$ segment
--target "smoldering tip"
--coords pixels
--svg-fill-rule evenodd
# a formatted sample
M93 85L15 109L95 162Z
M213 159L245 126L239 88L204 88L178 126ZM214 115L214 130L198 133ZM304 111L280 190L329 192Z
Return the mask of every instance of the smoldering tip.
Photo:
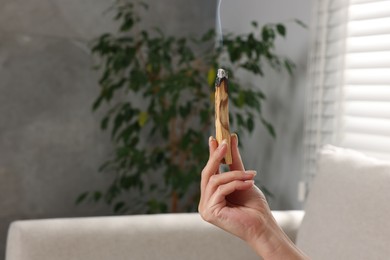
M220 68L219 70L218 68L217 74L217 78L221 79L224 78L228 78L228 74L226 70L225 72L225 70Z
M228 72L223 69L219 68L221 69L218 69L217 73L217 77L215 85L217 88L220 85L222 80L224 79L228 79Z

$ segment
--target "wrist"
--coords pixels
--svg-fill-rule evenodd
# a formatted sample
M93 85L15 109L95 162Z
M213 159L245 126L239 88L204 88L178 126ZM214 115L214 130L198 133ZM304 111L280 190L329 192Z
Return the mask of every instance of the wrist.
M299 250L283 231L272 217L272 221L268 222L264 232L250 241L249 240L249 244L255 251L255 252L265 260L272 259L270 260L283 259L309 259L303 252Z

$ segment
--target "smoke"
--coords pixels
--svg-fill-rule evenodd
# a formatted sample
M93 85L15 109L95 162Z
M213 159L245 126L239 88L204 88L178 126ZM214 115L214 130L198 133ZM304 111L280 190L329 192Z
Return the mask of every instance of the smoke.
M221 47L223 43L223 37L221 21L221 4L222 0L218 0L217 8L216 21L216 45L217 47Z

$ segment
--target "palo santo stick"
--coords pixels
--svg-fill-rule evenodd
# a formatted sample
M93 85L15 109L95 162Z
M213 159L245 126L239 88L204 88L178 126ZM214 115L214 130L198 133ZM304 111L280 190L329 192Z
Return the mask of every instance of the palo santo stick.
M228 98L228 76L226 71L222 69L218 69L217 77L215 87L216 87L215 92L215 118L216 138L219 145L226 138L228 148L227 153L222 163L228 164L232 164L231 143L230 133L229 126L229 121Z

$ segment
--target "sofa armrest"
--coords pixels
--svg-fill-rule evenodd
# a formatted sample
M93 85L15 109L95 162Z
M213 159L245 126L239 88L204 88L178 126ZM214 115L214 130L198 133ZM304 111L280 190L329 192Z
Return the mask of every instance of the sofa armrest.
M291 240L295 243L299 227L300 227L302 220L304 216L304 211L302 210L290 210L288 211L272 211L272 213L275 219L279 225Z

